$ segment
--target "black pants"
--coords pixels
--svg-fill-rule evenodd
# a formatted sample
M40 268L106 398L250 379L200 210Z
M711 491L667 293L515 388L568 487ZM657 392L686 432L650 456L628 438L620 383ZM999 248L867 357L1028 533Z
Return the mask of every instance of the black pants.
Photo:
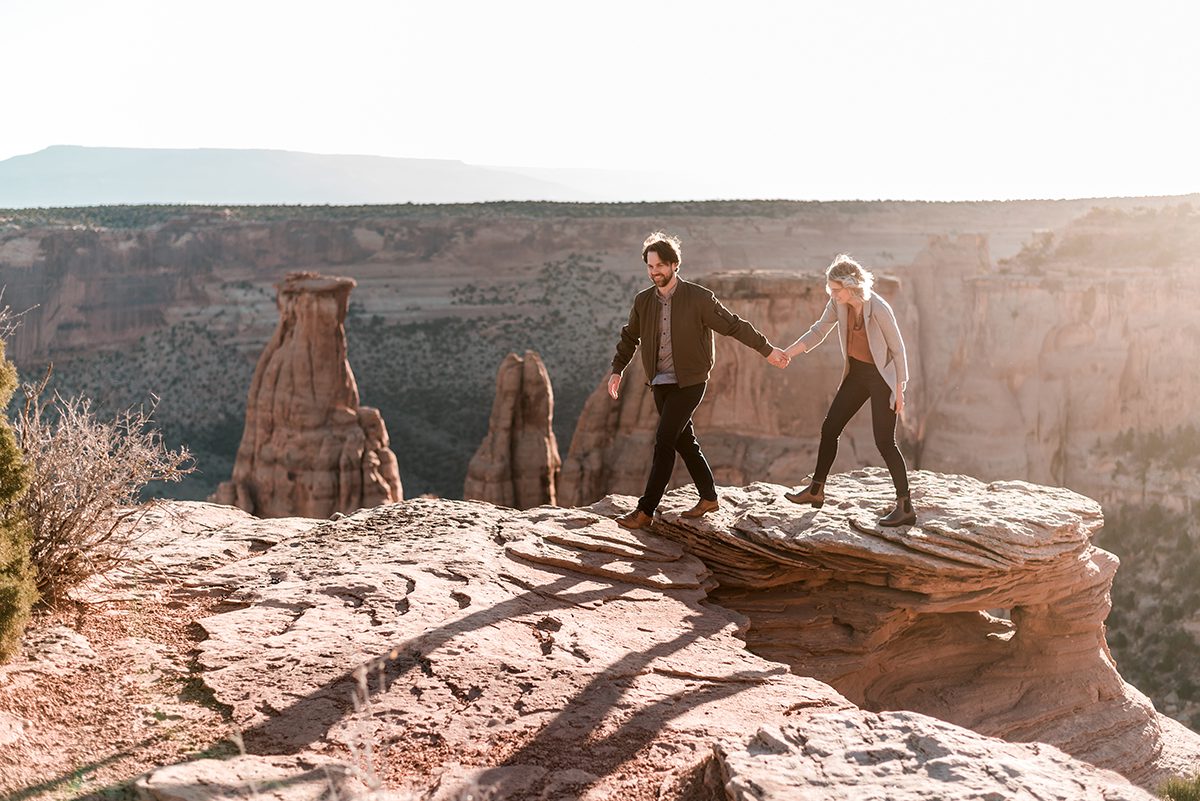
M710 500L717 500L714 477L695 437L691 417L704 395L706 383L681 388L676 384L653 385L651 389L660 418L656 433L652 466L643 496L639 499L638 508L649 515L653 515L668 485L674 466L676 452L681 456L701 497Z
M905 462L895 442L896 414L890 403L891 389L874 364L850 358L850 369L834 398L822 426L814 481L824 483L837 453L838 439L847 424L869 398L871 402L872 423L875 442L888 468L898 495L907 495L909 491Z

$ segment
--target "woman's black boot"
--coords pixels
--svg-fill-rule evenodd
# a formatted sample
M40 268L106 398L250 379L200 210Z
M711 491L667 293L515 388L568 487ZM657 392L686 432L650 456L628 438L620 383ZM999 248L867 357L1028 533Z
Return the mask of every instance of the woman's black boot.
M910 526L916 523L916 515L908 495L897 496L896 506L886 516L877 521L880 526L887 527Z
M785 498L793 503L802 504L810 504L817 509L821 508L824 502L825 496L823 488L824 482L818 482L813 480L807 489L802 492L791 492L785 493Z

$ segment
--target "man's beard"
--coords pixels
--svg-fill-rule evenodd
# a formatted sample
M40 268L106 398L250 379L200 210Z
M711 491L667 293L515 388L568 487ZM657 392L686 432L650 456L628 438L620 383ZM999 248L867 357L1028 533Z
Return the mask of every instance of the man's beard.
M665 276L654 276L652 280L659 288L667 286L675 275L675 273L671 273Z

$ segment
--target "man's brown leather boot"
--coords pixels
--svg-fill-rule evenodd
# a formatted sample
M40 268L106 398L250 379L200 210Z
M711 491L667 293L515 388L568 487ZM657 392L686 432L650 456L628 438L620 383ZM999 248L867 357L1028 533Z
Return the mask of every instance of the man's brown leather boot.
M652 522L652 517L646 514L640 509L636 508L628 514L616 518L616 522L624 528L634 530L645 528Z

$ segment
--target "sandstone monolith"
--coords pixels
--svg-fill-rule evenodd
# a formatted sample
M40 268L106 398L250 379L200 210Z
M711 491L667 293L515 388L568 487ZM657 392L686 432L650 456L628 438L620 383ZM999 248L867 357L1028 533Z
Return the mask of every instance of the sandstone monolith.
M231 479L221 484L211 500L235 506L260 517L326 517L403 499L396 455L390 450L386 425L377 409L360 405L357 385L348 361L344 323L354 279L298 271L276 285L280 321L258 362L248 396L245 428Z
M553 428L553 391L547 370L536 352L527 350L523 359L512 352L502 361L496 377L496 394L487 434L469 464L463 492L464 499L486 501L494 504L521 509L556 503L556 487L561 461Z

